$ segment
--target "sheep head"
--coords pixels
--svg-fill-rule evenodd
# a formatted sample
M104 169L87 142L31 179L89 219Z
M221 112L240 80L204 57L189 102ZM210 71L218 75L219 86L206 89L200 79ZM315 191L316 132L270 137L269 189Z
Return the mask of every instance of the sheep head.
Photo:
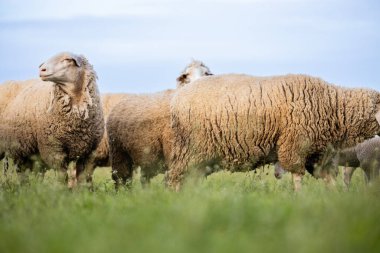
M67 86L66 88L74 92L79 91L82 87L77 87L81 78L83 78L82 58L72 53L65 52L56 55L46 61L39 66L39 72L40 78L44 81L50 81L63 86Z
M51 81L57 87L65 93L65 98L66 102L71 104L73 111L86 118L88 117L88 112L87 107L92 105L92 100L89 91L89 84L93 82L97 77L95 72L84 56L67 52L63 52L52 57L39 66L39 72L40 78L44 81ZM52 94L51 104L49 108L50 109L55 99L54 94Z
M208 67L205 65L200 61L193 60L184 70L181 74L176 80L177 80L177 88L185 86L185 85L194 81L204 76L208 76L212 74Z
M274 167L275 168L274 175L277 179L281 179L286 172L282 167L279 162L277 162Z

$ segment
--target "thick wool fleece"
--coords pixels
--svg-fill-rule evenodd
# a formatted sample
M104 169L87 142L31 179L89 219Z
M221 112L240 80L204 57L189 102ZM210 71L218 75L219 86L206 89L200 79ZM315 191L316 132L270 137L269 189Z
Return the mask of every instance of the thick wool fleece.
M123 184L132 177L132 172L135 167L140 166L143 180L149 180L153 176L166 169L167 164L170 154L172 137L170 125L170 113L169 108L170 100L176 90L166 90L166 91L145 95L129 95L113 108L109 117L107 124L109 138L113 175L115 181L122 180Z
M210 162L221 161L232 164L249 164L252 168L259 164L278 160L285 169L294 173L303 174L306 166L315 155L325 151L326 147L330 144L336 147L352 146L380 132L380 126L376 120L375 115L379 109L380 99L379 93L372 90L360 89L349 89L331 85L318 78L302 75L293 75L269 77L256 77L232 74L207 77L192 83L178 91L172 100L171 105L172 126L174 138L171 167L168 176L168 184L176 188L180 185L184 175L190 167L204 168L204 163Z
M15 84L18 88L18 93L8 100L0 113L0 153L5 153L10 157L14 159L15 163L21 167L30 165L30 157L38 154L48 167L63 170L67 168L67 162L87 159L88 155L96 148L103 134L104 124L100 100L96 83L96 74L91 66L83 56L82 61L85 70L83 78L83 87L80 101L75 106L69 95L53 82L46 82L39 80L32 80L16 82L8 82L0 86L1 90L12 90Z

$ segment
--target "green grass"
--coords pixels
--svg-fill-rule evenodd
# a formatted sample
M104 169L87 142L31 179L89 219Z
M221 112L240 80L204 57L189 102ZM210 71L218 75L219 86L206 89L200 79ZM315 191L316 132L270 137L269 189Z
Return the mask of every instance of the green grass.
M13 174L6 179L2 176L0 187L0 252L56 252L196 252L369 252L380 252L380 183L365 187L361 172L357 171L354 176L352 188L346 191L340 178L335 188L329 189L322 182L309 177L304 178L302 193L293 193L289 174L282 180L274 179L272 169L260 170L256 173L235 173L219 172L197 182L188 182L182 191L177 193L164 188L162 176L156 177L148 188L143 189L136 178L132 190L122 189L117 192L113 189L109 169L97 169L95 176L95 189L92 193L86 189L77 189L71 192L54 180L54 173L50 172L43 181L32 176L29 184L20 186Z

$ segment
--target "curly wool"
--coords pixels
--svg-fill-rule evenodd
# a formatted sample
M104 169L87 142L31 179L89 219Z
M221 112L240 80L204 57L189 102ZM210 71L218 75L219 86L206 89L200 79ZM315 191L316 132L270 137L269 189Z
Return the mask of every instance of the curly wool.
M252 168L261 163L273 162L279 160L283 167L291 172L304 174L306 161L315 154L323 152L329 144L338 147L352 146L374 135L380 131L380 127L375 117L380 103L380 94L372 90L360 89L348 89L328 84L321 79L303 75L293 75L270 77L255 77L244 75L235 75L231 74L204 78L181 89L174 97L171 104L172 127L174 139L171 168L168 174L168 184L174 187L178 187L189 168L195 167L200 168L199 163L221 161L231 164L249 164Z

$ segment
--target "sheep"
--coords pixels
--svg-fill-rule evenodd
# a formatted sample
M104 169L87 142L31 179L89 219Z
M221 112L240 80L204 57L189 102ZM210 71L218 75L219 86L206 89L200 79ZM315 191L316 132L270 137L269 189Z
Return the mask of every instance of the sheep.
M380 137L378 136L373 138L365 141L357 145L354 150L355 150L357 161L359 161L360 165L356 163L352 163L351 157L346 157L349 155L343 151L338 153L339 157L334 161L334 165L341 164L345 163L344 180L347 186L349 186L353 172L357 167L361 167L365 173L366 177L365 178L367 182L370 181L379 176L380 164Z
M374 136L376 137L363 141L365 142L360 143L354 147L346 148L342 150L336 152L336 154L331 160L335 170L337 170L339 166L343 166L343 179L346 186L349 187L351 180L351 178L356 168L361 167L365 173L365 178L366 182L373 180L374 178L378 176L380 168L380 136ZM277 179L281 179L283 175L286 171L283 169L279 163L275 164L274 174ZM314 175L313 170L311 173Z
M338 147L352 146L380 132L380 94L374 90L362 89L349 89L329 84L321 79L304 75L292 75L268 77L254 77L246 75L229 74L225 75L205 77L182 88L173 96L170 107L172 120L173 144L170 164L166 179L167 185L175 190L179 190L185 176L192 169L202 170L208 164L219 161L230 163L232 168L236 168L235 164L247 164L252 167L262 164L279 161L284 168L292 173L294 190L299 192L304 171L323 154L329 144Z
M141 181L143 185L149 182L151 178L159 173L167 170L167 164L171 149L171 145L172 135L170 129L170 120L169 103L176 90L166 90L158 93L139 95L129 95L126 97L112 109L108 119L107 126L108 130L112 169L112 177L117 188L121 183L125 185L132 177L133 170L139 166L141 169ZM198 61L194 61L185 68L185 69L177 79L177 87L180 88L201 77L211 75L210 70L202 63Z
M54 56L39 66L40 80L35 79L31 80L7 82L0 86L0 95L5 91L7 95L1 97L0 126L0 154L4 154L13 159L17 169L21 172L28 168L34 160L40 159L50 168L58 170L60 179L68 182L69 186L75 186L76 178L72 178L68 181L67 169L69 162L76 162L77 178L83 172L85 163L91 153L99 143L104 130L103 116L99 94L96 82L97 76L92 66L84 56L67 52L63 52ZM13 90L14 86L18 89Z

